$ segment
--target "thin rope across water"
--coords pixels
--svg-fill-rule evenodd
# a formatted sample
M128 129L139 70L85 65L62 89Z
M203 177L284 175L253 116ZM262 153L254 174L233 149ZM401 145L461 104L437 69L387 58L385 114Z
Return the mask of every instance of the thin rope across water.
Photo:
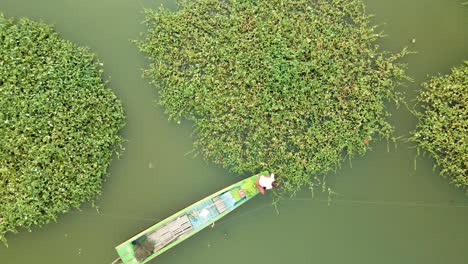
M388 206L412 207L418 207L451 208L468 208L468 204L464 203L431 203L417 202L381 201L369 201L363 200L337 199L335 200L331 200L330 204L337 204L344 203L348 204L365 205ZM318 199L314 198L288 198L287 201L316 201L328 203L329 200Z
M80 211L78 212L72 212L72 213L84 215L97 216L101 216L118 219L133 220L138 221L153 222L157 219L153 218L144 217L136 216L130 216L117 214L113 214L98 212L86 212Z
M355 200L346 200L344 199L340 200L332 200L330 207L334 204L365 205L378 206L418 207L435 208L468 208L468 204L460 203L435 203L413 202L384 201L377 201ZM98 212L74 212L73 213L85 215L109 217L109 218L131 220L149 222L154 222L159 220L154 218L135 216L131 216L119 214L106 213ZM274 207L272 203L267 203L252 209L244 212L238 215L232 217L226 218L217 222L216 225L221 225L241 218L247 215L249 215L269 207ZM326 199L308 198L287 198L280 201L281 202L287 202L291 201L296 202L315 202L326 203L330 202Z

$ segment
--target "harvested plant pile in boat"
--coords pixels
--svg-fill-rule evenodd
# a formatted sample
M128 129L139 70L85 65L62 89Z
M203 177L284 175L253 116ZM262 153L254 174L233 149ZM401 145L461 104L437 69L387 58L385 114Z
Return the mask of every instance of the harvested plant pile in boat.
M55 219L61 213L65 212L71 207L78 207L82 202L92 200L100 193L102 182L113 153L120 148L121 139L117 132L124 126L124 117L121 103L111 90L107 89L102 78L102 70L94 55L84 48L77 47L68 41L62 39L49 26L26 19L15 21L6 18L0 14L0 195L0 240L6 242L6 232L16 232L17 228L30 228L34 225L41 225Z
M405 55L406 51L395 54L380 52L374 42L383 36L370 23L361 0L347 0L291 1L285 0L233 1L202 0L198 1L180 1L180 8L176 13L163 8L157 11L146 10L146 23L148 30L141 40L136 43L152 62L144 73L159 90L160 101L173 121L186 118L195 122L195 149L206 158L237 173L252 173L267 169L279 175L284 190L294 192L303 186L323 185L323 175L337 168L344 158L364 154L369 148L368 143L377 138L392 139L393 127L385 120L389 114L384 105L385 100L398 104L402 96L394 90L406 78L403 67L395 61Z
M443 76L434 77L427 82L423 83L424 90L418 95L417 100L423 110L416 113L419 121L411 139L418 143L418 148L430 154L435 160L437 165L440 169L440 175L449 179L451 183L468 191L468 176L467 172L468 166L468 61L461 66L453 68L450 74Z

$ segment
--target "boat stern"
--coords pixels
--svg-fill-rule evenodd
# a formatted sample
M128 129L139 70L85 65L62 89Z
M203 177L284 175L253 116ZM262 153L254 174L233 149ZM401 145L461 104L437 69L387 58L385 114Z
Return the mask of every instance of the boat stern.
M138 261L135 255L135 252L132 243L128 242L127 242L120 245L115 248L117 252L120 257L121 262L125 264L140 264L142 263Z

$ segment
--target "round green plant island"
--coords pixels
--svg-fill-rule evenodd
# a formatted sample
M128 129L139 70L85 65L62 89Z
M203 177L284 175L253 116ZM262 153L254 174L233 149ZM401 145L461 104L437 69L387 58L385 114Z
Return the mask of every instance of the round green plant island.
M124 115L121 103L103 81L101 65L87 49L78 47L58 36L50 26L26 19L15 21L0 15L0 240L6 242L6 232L16 232L19 227L29 229L36 225L42 225L56 219L58 215L86 201L92 201L101 191L101 186L113 153L120 150L121 137L117 134L124 125Z
M385 120L389 114L383 102L388 101L398 104L402 96L394 89L406 78L403 67L395 61L406 54L406 50L395 54L380 51L375 41L382 37L370 23L363 4L360 0L306 1L274 0L244 1L236 0L229 1L202 0L198 1L180 1L180 8L176 13L163 8L156 10L146 10L146 23L148 30L137 44L140 50L147 55L151 63L145 74L159 91L160 101L172 120L189 119L195 123L195 149L207 159L237 173L253 173L267 169L279 175L283 190L293 193L303 187L323 186L323 176L340 166L344 158L364 154L375 138L392 139L393 127Z
M468 194L468 60L463 65L453 68L450 74L434 77L423 84L424 90L418 95L417 100L421 107L421 111L415 113L419 120L416 130L413 133L411 139L418 143L418 149L422 150L428 153L435 159L436 163L440 170L440 175L448 179L456 186L465 189Z

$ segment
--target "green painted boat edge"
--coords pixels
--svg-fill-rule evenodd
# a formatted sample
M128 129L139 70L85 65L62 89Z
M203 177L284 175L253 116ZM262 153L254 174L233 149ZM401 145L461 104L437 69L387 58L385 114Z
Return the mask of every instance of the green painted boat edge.
M157 229L160 226L172 220L184 212L193 208L204 201L208 200L229 190L237 187L248 181L253 180L255 181L258 176L264 174L269 174L269 171L264 171L239 181L228 186L180 210L161 221L137 234L121 244L115 247L115 248L123 263L128 264L142 264L146 263L185 240L197 233L239 207L252 198L259 194L257 189L252 196L248 197L231 209L227 210L211 220L204 225L196 229L189 233L183 235L178 239L169 244L148 257L142 262L138 261L134 255L134 253L132 242L138 238Z

